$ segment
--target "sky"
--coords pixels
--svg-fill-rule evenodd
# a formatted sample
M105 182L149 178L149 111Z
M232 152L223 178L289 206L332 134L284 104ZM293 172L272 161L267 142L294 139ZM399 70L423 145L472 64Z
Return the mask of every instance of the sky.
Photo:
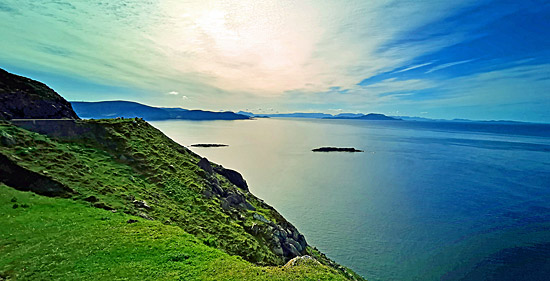
M483 120L512 120L550 123L550 1L482 0L447 1L443 0L357 1L329 0L304 1L244 0L237 1L173 0L64 1L60 0L0 0L0 68L44 82L70 101L130 100L154 106L177 107L192 109L247 111L258 113L314 112L337 113L377 113L435 118L463 118Z

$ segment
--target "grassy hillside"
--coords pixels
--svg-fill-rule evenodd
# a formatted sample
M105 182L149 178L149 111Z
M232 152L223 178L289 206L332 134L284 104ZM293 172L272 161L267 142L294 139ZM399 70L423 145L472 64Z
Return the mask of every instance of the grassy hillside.
M65 196L73 199L54 199L17 192L2 186L2 213L13 214L2 218L2 232L0 248L0 257L0 272L7 276L21 275L26 279L35 279L32 274L48 279L45 273L60 277L64 274L75 274L74 279L89 276L98 277L116 267L120 278L141 274L158 278L209 279L214 280L256 278L265 279L267 273L288 281L287 270L280 267L297 255L309 254L325 265L310 262L294 270L297 277L320 279L361 279L351 271L334 263L306 243L304 237L274 209L247 191L239 188L219 173L197 165L201 157L172 141L159 131L142 120L116 120L76 121L78 126L91 129L89 133L67 134L62 140L54 139L13 126L7 123L0 124L0 152L9 164L23 168L71 190ZM11 209L14 204L27 205L32 207ZM130 215L140 223L127 224ZM224 169L210 162L212 170ZM192 264L187 252L196 256ZM16 196L17 203L6 202Z
M201 241L178 227L165 225L158 221L151 221L119 212L115 213L97 208L90 208L79 202L68 199L50 198L16 190L0 183L0 211L2 215L0 233L0 280L119 280L123 279L140 280L334 280L346 280L333 269L312 261L304 261L294 266L278 267L263 267L254 265L237 256L232 256L222 251L206 245ZM138 220L134 223L128 223L129 220Z

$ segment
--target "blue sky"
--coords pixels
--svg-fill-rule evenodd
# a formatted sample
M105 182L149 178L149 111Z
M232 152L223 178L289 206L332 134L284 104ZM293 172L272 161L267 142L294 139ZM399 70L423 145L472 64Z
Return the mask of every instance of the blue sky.
M0 2L0 68L43 81L69 100L132 100L152 105L215 110L246 110L258 113L285 112L377 112L392 115L404 115L438 118L499 119L550 122L550 2L546 1L306 1L180 1L174 0L152 1L123 0L114 2L45 0L26 1L6 0Z

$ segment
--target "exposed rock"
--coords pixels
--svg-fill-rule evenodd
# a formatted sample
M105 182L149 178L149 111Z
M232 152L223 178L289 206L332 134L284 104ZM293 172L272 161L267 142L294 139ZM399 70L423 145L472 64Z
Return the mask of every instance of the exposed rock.
M152 220L150 221L155 220L147 214L143 212L139 212L138 215L138 216L148 220Z
M202 191L203 196L209 199L212 198L213 194L210 190L205 189L205 190Z
M219 196L225 196L226 194L222 188L216 183L212 183L210 186L211 189L213 193Z
M70 197L77 192L67 186L44 175L22 168L13 161L4 155L0 153L0 182L2 182L9 186L22 191L31 191L41 195L49 196Z
M282 250L284 251L286 250L290 255L295 257L300 255L300 253L293 244L291 244L288 242L283 245L287 246ZM288 257L288 254L287 255Z
M127 222L128 224L137 223L138 221L139 220L129 219Z
M102 202L96 202L98 203L94 203L93 206L97 208L108 210L110 210L111 211L115 209L110 206L109 206Z
M151 209L151 208L145 201L141 200L134 200L133 203L135 207L140 208L147 209Z
M263 215L256 213L254 213L253 216L254 219L261 221L265 223L271 223L270 221L266 219Z
M12 74L0 68L0 119L61 119L65 118L72 119L80 119L73 110L71 104L50 88L43 83L27 78Z
M253 206L247 201L246 201L240 205L244 205L242 207L248 210L255 211L256 211L256 208Z
M248 230L251 234L256 235L260 234L261 232L261 227L258 225L254 223L253 223L251 227Z
M298 252L301 252L303 250L301 245L293 239L289 239L291 238L287 239L287 242L291 245L295 247Z
M273 252L277 255L280 256L284 256L284 252L282 248L278 242L273 249L272 247Z
M222 209L227 210L225 211L230 210L230 205L228 201L224 199L221 200L221 205Z
M0 134L0 144L3 146L9 147L13 146L17 143L14 137L9 134L6 132L2 131Z
M298 237L297 241L300 245L303 251L304 250L305 250L307 246L307 243L305 239L305 236L301 234L299 234Z
M208 174L212 174L214 171L207 158L201 158L197 165L202 169L208 173Z
M85 201L93 203L97 202L100 200L97 197L93 196L89 196L85 198L84 201Z
M215 171L219 174L225 177L225 178L236 186L245 191L249 191L248 186L241 174L233 170L224 168L220 166L215 168Z
M301 265L320 265L320 262L318 261L314 258L308 255L303 255L305 256L299 256L292 259L286 263L283 267L284 268L288 268Z
M275 253L275 251L279 252L278 248L281 248L283 252L282 256L288 259L304 254L307 246L307 243L304 236L298 232L298 230L291 225L287 225L286 229L279 225L274 225L275 227L271 229L272 243L271 248Z
M234 193L230 191L227 194L226 200L230 203L231 206L235 206L245 202L245 197L240 194Z

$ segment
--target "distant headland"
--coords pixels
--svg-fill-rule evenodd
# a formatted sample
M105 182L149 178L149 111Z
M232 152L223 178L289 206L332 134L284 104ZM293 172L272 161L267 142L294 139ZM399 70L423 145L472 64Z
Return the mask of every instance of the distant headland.
M216 112L200 110L191 110L180 108L169 108L155 107L129 101L112 101L90 102L78 102L74 101L70 103L75 112L81 117L87 119L96 119L122 117L127 118L140 117L145 120L152 121L177 119L182 120L195 120L199 121L206 120L243 120L252 119L248 116L234 113L230 111L220 112Z

